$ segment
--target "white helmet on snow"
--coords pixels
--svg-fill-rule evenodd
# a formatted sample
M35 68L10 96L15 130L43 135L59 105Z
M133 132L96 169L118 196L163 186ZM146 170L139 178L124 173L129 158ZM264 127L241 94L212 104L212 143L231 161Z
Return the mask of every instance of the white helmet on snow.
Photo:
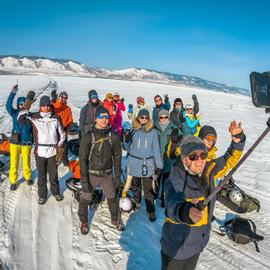
M128 212L132 211L133 207L133 205L132 200L128 197L121 197L119 200L119 207L122 212Z
M229 194L229 199L235 204L239 206L241 203L243 199L243 196L240 190L238 189L232 189Z

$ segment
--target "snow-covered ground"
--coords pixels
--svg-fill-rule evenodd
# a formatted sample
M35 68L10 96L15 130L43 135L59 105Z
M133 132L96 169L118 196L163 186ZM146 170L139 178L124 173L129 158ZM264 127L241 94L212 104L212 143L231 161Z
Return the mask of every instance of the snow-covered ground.
M0 184L0 268L9 269L103 269L160 269L160 236L164 214L157 201L157 220L154 224L149 222L144 207L138 212L129 216L125 214L123 218L127 229L122 233L115 230L110 224L109 212L105 202L94 214L89 213L91 228L89 235L83 237L80 233L77 212L78 206L71 193L65 186L65 181L70 175L65 167L59 166L59 179L65 198L63 202L56 202L51 196L44 206L37 205L37 185L29 187L23 181L16 192L9 192L9 184L7 180ZM253 106L250 97L203 90L149 83L102 79L81 78L73 77L25 76L0 76L0 132L10 132L12 123L5 109L5 103L10 90L18 78L20 89L17 96L26 94L28 90L35 90L41 94L50 94L51 86L50 81L58 81L59 89L69 92L69 103L72 107L75 120L78 120L81 107L86 103L88 90L95 88L103 99L106 93L117 91L125 100L126 104L135 103L136 97L140 95L144 96L149 104L153 105L153 95L158 94L168 94L172 103L174 98L181 97L185 103L191 102L191 94L197 94L200 104L200 110L202 117L201 123L215 126L218 133L218 142L219 154L223 153L229 145L230 141L228 126L231 120L242 121L247 138L246 151L266 127L267 116L262 109L258 109ZM270 233L269 229L270 217L270 155L269 151L270 139L270 134L242 166L235 176L238 184L248 193L261 201L261 209L259 213L254 212L242 216L252 218L257 226L259 234L264 236L265 240L259 244L261 252L257 253L252 243L244 246L236 245L225 237L212 233L210 243L201 255L197 269L270 269ZM219 219L223 220L229 216L231 212L223 206L217 203L215 214ZM34 159L32 158L33 175L36 183L37 175ZM214 229L218 230L218 225L214 222Z

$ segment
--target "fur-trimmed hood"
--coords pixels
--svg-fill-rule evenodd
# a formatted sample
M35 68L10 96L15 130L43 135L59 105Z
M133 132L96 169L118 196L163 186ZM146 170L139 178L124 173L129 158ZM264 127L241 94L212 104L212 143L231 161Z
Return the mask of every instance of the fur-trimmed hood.
M154 127L154 125L152 119L149 118L149 120L147 124L143 126L140 124L138 118L135 118L133 121L132 125L134 130L138 131L139 130L143 128L146 132L150 132Z

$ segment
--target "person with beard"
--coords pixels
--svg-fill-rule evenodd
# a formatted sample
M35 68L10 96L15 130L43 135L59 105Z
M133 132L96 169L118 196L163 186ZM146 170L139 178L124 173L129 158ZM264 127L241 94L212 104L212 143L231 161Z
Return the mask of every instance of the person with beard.
M155 106L153 109L153 118L152 118L155 125L158 121L158 114L160 110L164 109L168 111L170 110L171 106L168 95L164 95L164 104L160 95L156 95L154 98Z
M93 196L93 191L99 186L101 186L107 200L111 217L111 223L120 231L124 230L124 226L122 222L116 197L116 190L120 185L122 150L120 139L116 132L113 132L109 123L110 116L108 110L101 106L96 109L96 116L95 125L92 130L83 135L81 142L79 156L80 170L82 190L81 201L80 199L78 213L81 224L81 233L85 235L89 233L88 216L88 208Z
M168 111L166 110L160 110L159 114L158 115L159 120L157 124L155 125L155 129L157 132L159 142L160 150L160 154L163 159L163 161L164 165L161 173L157 179L158 187L156 196L158 196L159 190L160 188L161 190L161 207L164 207L164 184L166 180L169 176L173 161L173 160L168 157L166 152L167 152L168 147L170 140L174 140L175 143L179 143L183 137L182 133L178 128L171 120L170 122L170 115Z
M140 207L142 192L142 188L143 186L146 208L150 221L153 222L156 220L154 200L155 199L155 195L153 187L153 178L157 178L161 172L163 165L161 157L157 134L156 130L154 129L153 122L149 117L149 111L145 108L140 110L136 118L133 122L133 129L126 133L124 139L124 148L128 151L127 166L126 168L128 176L132 176L132 189L134 192L134 201L138 210Z
M103 106L101 101L100 101L97 93L96 90L93 89L88 92L88 94L89 100L85 106L81 109L79 121L80 137L80 138L89 131L91 131L93 128L95 124L95 114L98 107Z

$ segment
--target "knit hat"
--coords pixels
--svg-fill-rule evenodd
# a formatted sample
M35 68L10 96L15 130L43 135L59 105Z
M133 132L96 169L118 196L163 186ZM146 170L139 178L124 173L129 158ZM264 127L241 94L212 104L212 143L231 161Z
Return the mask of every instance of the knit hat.
M93 89L89 91L88 94L89 100L94 99L94 98L98 99L98 95L96 91L96 90Z
M113 97L112 93L107 93L105 98L107 99L112 98L113 98Z
M138 112L137 118L141 117L142 116L147 116L149 119L149 111L147 109L143 108Z
M182 105L183 103L181 98L176 98L174 101L174 105L179 102L181 102Z
M187 156L191 153L197 150L201 150L207 152L207 149L203 141L199 138L192 135L187 135L189 136L184 136L180 144L181 156L182 158Z
M105 107L101 106L98 106L96 110L96 114L95 112L96 117L100 115L101 114L107 113L109 116L109 112Z
M158 114L158 117L162 116L166 116L170 117L170 115L168 111L164 109L161 109Z
M193 109L193 106L190 104L186 104L186 109Z
M62 91L61 93L60 91L59 97L63 96L68 98L68 95L66 91Z
M18 109L20 104L24 104L26 100L26 98L24 97L19 97L17 100L17 108L18 106Z
M200 131L198 136L203 140L205 138L206 138L207 135L212 135L216 137L217 137L217 134L215 129L211 126L208 126L206 125L202 127Z
M48 96L42 96L40 99L40 106L52 105L51 104L50 97Z

